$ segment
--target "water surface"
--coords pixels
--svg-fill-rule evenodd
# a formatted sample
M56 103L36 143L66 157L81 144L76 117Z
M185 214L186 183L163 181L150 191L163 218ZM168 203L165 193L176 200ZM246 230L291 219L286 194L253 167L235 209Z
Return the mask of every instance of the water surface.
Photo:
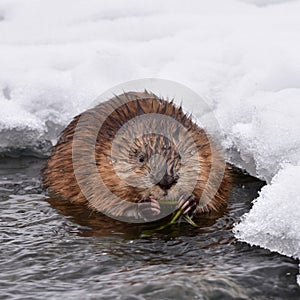
M300 289L296 282L296 276L298 272L298 262L290 258L236 241L231 231L234 222L238 221L241 215L250 209L252 200L264 183L249 178L237 185L232 194L227 212L221 218L200 220L197 228L185 223L176 224L150 236L143 236L141 226L125 224L108 218L100 214L92 213L80 205L73 205L52 199L47 199L41 188L40 179L40 171L46 160L29 157L0 159L0 223L1 229L0 258L0 299L80 299L231 299L300 299Z

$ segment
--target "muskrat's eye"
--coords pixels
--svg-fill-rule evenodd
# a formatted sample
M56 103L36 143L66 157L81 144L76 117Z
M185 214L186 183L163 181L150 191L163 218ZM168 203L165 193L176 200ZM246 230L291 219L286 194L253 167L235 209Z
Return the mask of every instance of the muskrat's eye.
M145 155L142 153L140 153L137 158L139 159L137 160L141 163L144 163L145 161Z

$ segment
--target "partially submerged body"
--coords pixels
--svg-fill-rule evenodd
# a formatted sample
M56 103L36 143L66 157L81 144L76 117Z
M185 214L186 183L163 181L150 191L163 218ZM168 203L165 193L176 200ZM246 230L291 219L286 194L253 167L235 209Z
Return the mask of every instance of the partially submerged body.
M74 202L86 203L90 208L116 218L121 217L150 221L164 217L164 213L161 209L163 203L168 203L180 209L184 215L200 214L211 211L216 212L220 211L226 207L228 194L231 187L231 176L227 166L219 150L210 140L206 132L193 122L190 117L183 113L182 109L171 102L159 98L153 94L148 93L128 92L104 102L74 118L63 132L48 161L44 173L44 185L49 191L51 196L68 200Z

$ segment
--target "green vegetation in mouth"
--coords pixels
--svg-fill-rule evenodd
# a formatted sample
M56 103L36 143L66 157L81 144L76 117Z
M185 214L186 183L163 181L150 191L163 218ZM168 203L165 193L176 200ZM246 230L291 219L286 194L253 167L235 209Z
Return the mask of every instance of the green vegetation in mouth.
M173 201L165 200L161 200L158 202L162 205L172 205L176 206L178 203L178 201Z
M156 232L162 230L171 225L175 223L181 216L191 225L195 227L199 227L198 226L189 216L183 215L183 210L181 209L177 209L172 218L169 222L158 227L153 229L147 230L143 230L141 234L141 236L150 236L154 234Z

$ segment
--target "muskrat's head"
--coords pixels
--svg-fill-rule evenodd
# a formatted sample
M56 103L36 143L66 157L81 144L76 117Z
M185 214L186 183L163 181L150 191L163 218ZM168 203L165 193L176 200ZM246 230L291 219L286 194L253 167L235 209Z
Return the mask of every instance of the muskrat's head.
M132 190L129 201L136 202L146 198L152 197L159 201L167 201L176 202L183 193L192 192L199 176L200 165L197 146L193 138L183 126L175 121L171 121L164 116L152 115L138 119L131 123L126 124L116 136L112 145L112 165L117 176L122 180L118 182L119 186Z
M177 182L180 175L181 157L172 141L160 134L149 134L136 139L130 148L129 153L128 166L129 164L135 175L142 179L144 187L158 186L166 196L168 193Z

